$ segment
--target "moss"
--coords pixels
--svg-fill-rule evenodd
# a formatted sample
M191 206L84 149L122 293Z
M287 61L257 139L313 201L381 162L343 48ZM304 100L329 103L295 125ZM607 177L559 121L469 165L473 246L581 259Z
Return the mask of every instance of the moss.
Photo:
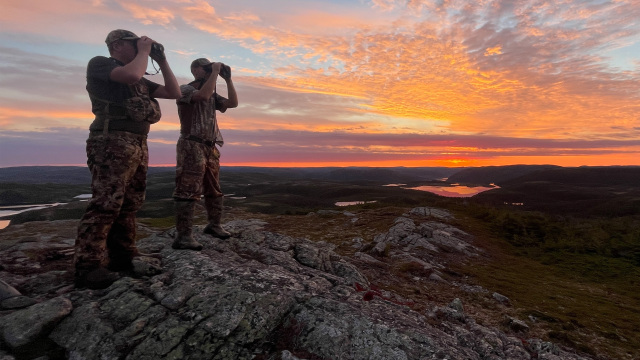
M415 276L424 277L428 277L432 272L432 270L427 268L423 265L419 263L414 261L404 262L397 265L396 267L399 272L404 273Z
M382 256L387 257L389 256L391 249L392 246L391 243L387 243L384 250L382 254Z
M168 229L175 226L175 216L167 216L169 217L157 218L139 218L138 221L143 224L154 228L161 229Z

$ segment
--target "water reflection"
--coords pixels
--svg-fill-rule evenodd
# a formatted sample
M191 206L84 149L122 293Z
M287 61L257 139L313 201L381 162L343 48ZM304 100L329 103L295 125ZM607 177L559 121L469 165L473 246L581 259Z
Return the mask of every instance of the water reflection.
M51 204L33 204L29 205L9 206L0 206L0 218L7 217L33 210L39 210L64 204L66 203L55 203ZM3 229L10 225L10 219L0 219L0 229Z
M66 203L52 203L50 204L36 204L24 205L4 206L0 206L0 218L4 218L19 214L24 212L49 208L61 205L68 204ZM0 219L0 229L3 229L10 225L10 219ZM80 195L75 198L84 198L85 195ZM86 200L79 200L82 201L88 201ZM91 196L89 194L89 199Z
M429 185L405 188L408 189L431 192L440 196L449 197L471 197L479 193L489 190L500 188L496 185L492 183L490 187L482 186L475 186L473 187L460 185L453 183L455 184L439 185ZM345 206L358 205L369 203L374 203L377 201L349 201L347 202L336 202L335 205L341 207ZM407 184L386 184L387 187L402 187Z
M33 210L38 210L65 204L67 203L53 203L51 204L33 204L29 205L7 206L0 206L0 217L5 217L14 215Z
M378 201L349 201L347 202L336 202L335 205L341 207L355 205L360 205L368 203L374 203Z
M431 192L438 195L448 197L471 197L482 192L498 188L494 183L492 187L486 187L480 186L474 187L464 186L456 184L452 184L451 186L432 186L432 185L413 187L408 189Z

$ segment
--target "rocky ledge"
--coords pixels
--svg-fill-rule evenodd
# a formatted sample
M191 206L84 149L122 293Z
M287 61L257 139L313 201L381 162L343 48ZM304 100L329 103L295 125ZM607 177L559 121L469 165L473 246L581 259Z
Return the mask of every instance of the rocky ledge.
M447 224L450 214L438 209L418 208L397 219L388 232L378 235L372 244L350 258L341 257L333 251L333 246L265 231L265 222L256 219L231 221L224 225L234 236L224 241L199 234L196 239L206 245L202 252L172 250L170 246L175 230L153 234L138 242L143 251L159 251L163 256L163 273L150 277L122 278L106 289L97 291L74 289L70 269L76 221L57 221L13 226L3 231L0 243L0 307L0 359L354 359L589 359L568 349L537 339L526 338L527 324L514 318L509 331L479 324L465 313L463 303L456 298L447 306L433 306L425 311L414 311L409 300L391 292L380 290L371 284L360 267L386 266L390 262L404 261L425 269L426 281L440 284L446 265L437 254L454 253L466 257L480 256L481 250L473 245L471 236ZM509 302L506 297L493 293L496 302Z

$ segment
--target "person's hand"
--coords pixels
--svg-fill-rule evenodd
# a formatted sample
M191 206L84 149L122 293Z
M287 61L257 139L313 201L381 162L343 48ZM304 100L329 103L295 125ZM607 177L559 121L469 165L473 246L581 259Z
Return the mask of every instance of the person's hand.
M150 38L146 36L142 36L141 38L137 40L137 48L139 53L142 53L147 56L150 54L151 48L152 45L154 41Z
M219 74L222 64L223 63L218 62L214 62L211 64L212 74Z
M157 62L157 63L161 63L159 62L166 59L166 58L163 45L154 41L151 47L150 55L151 59Z
M226 81L229 81L231 77L231 70L230 66L222 64L219 75Z

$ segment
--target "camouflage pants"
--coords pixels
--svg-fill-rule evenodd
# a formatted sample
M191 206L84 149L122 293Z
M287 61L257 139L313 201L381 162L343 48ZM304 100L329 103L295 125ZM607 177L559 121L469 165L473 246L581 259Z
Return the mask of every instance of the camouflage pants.
M109 260L130 257L135 248L136 226L136 213L143 204L146 187L146 177L148 165L148 152L146 136L125 132L112 132L106 135L91 135L87 141L87 163L92 175L92 196L85 213L81 220L75 245L75 269L89 269L108 265Z
M178 141L177 150L176 188L173 194L174 198L180 200L199 200L202 194L206 198L221 198L223 195L219 181L220 161L220 152L215 146L211 147L194 141L186 140L181 137Z

